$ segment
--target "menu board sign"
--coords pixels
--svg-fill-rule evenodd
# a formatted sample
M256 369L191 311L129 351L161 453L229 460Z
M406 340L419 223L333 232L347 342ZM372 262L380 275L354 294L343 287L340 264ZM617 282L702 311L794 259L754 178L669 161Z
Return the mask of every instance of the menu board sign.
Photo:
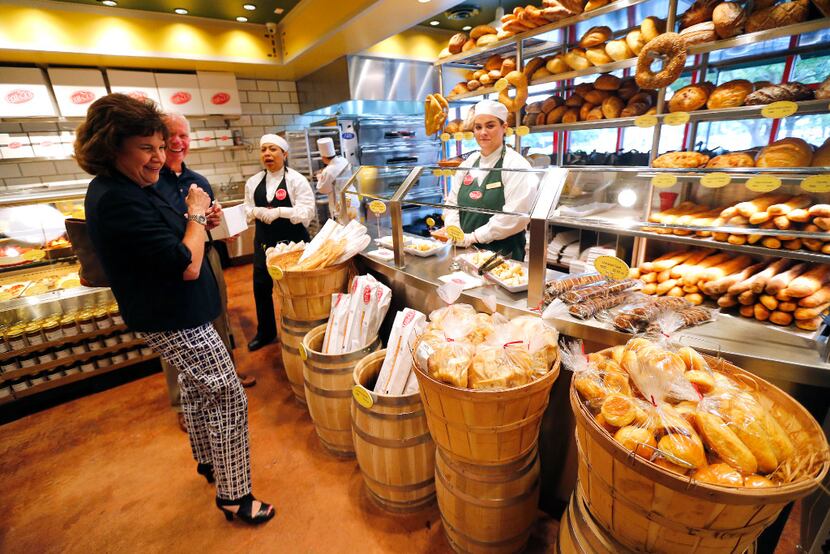
M0 72L0 117L57 116L54 105L51 99L46 81L41 70L36 68L1 67Z
M48 72L61 115L65 117L85 117L90 105L97 99L108 94L101 72L96 69L82 69L48 68Z

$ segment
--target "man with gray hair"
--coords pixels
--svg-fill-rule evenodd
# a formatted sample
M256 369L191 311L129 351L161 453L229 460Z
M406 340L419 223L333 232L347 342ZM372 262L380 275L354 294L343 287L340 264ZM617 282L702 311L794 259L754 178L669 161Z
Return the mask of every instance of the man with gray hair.
M221 206L215 199L211 186L205 177L187 167L184 161L189 152L190 140L190 125L186 118L179 114L169 113L164 118L169 134L167 143L165 164L160 173L159 180L153 187L180 213L186 217L187 208L184 200L191 185L195 184L207 192L214 203L207 215L209 219L219 220L221 213ZM227 314L227 292L219 255L209 239L205 247L205 253L218 284L220 295L221 312L213 324L233 360L230 326ZM171 404L178 413L179 425L184 429L177 369L162 360L162 365L166 378ZM256 381L253 377L238 373L242 385L246 387L253 386Z

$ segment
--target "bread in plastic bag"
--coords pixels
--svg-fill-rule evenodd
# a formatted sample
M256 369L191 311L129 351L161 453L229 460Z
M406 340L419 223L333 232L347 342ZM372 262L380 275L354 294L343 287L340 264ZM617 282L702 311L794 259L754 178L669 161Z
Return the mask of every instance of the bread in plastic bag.
M464 342L444 342L435 346L433 351L428 360L428 370L430 375L437 380L457 387L466 388L468 384L468 376L474 353L473 346Z

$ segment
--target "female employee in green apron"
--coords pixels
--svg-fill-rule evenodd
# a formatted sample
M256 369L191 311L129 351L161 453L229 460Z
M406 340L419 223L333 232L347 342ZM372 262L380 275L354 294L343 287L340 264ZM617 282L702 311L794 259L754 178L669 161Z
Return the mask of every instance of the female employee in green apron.
M483 100L475 105L474 134L481 152L472 154L460 165L453 178L452 186L446 205L456 205L460 208L474 208L517 213L528 213L536 193L536 179L533 174L507 171L488 171L492 169L531 169L529 162L504 143L508 110L503 104L490 100ZM521 216L502 214L491 214L445 208L443 215L446 226L455 225L463 229L464 237L457 245L464 247L475 245L484 249L495 251L516 260L523 260L525 252L525 230L530 218Z
M310 236L306 228L316 214L315 196L307 179L296 171L286 166L289 149L287 141L278 135L266 134L260 138L260 161L265 168L246 181L244 201L249 222L255 221L253 273L253 286L257 317L257 334L248 346L251 352L272 342L276 337L277 331L272 294L273 282L267 270L265 250L281 242L310 241Z

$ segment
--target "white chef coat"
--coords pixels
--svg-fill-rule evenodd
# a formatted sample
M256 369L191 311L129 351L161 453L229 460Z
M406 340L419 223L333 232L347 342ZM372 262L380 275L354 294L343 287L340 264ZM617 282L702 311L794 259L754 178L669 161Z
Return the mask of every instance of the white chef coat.
M504 212L529 213L536 195L538 183L537 175L529 173L501 171L501 180L504 191L505 203L503 208ZM489 243L493 241L507 238L525 230L530 220L530 217L499 214L493 214L488 223L474 230L476 239L480 243ZM528 161L510 147L504 146L487 156L482 156L480 152L470 156L460 164L459 168L471 168L480 157L479 168L486 169L494 167L500 158L503 148L506 148L502 169L533 169ZM453 177L451 190L446 201L446 205L456 205L458 192L467 173L482 183L489 172L474 169L470 171L456 171ZM458 210L445 208L443 212L445 226L455 225L460 227L460 219Z
M281 181L285 177L288 196L292 204L293 208L282 208L282 210L289 210L289 220L295 224L301 224L307 227L316 215L316 206L314 193L307 179L301 174L293 169L284 168L274 172L267 172L263 170L248 179L245 185L245 195L244 202L247 219L249 223L255 219L253 215L254 201L254 192L265 174L266 176L266 200L272 201Z
M328 165L324 167L319 175L316 188L318 192L328 195L328 201L330 218L335 219L336 214L336 208L337 198L335 185L338 181L347 179L350 175L350 165L348 161L341 156L335 156Z

